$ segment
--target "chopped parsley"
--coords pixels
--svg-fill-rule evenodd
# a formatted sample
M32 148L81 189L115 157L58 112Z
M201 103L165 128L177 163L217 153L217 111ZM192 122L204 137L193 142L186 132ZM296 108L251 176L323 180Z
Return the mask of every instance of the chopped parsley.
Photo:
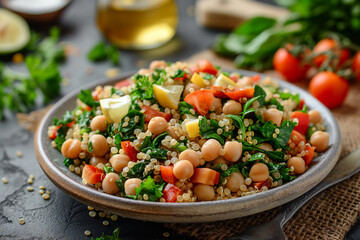
M134 140L136 137L134 133L134 129L139 129L143 130L144 128L144 122L145 118L144 114L137 110L131 109L128 113L122 120L120 124L118 130L120 134L121 132L121 139L124 140ZM129 119L126 126L124 125L125 121L125 117Z
M94 100L93 95L92 97L92 92L88 89L86 90L81 90L80 94L78 95L78 99L82 101L85 104L93 108L94 107L100 106L100 105L99 101Z

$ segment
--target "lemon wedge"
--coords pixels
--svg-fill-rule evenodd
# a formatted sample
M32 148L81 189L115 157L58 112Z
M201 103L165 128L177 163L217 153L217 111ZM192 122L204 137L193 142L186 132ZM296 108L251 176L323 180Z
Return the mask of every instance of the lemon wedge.
M203 78L196 73L195 72L192 76L191 80L190 81L199 86L202 88L205 88L206 86L204 78Z
M185 126L187 131L190 138L194 138L200 135L199 132L200 132L199 125L199 119L194 119L189 121L185 124Z
M184 88L184 86L180 85L176 85L162 86L154 84L153 87L153 91L155 98L159 103L162 107L166 107L174 109L177 109L179 104L180 98Z
M230 85L232 86L236 86L236 84L233 80L226 76L222 74L221 73L215 81L213 85L214 86L221 86L226 87Z
M113 123L115 122L120 123L123 117L127 115L128 112L131 105L131 99L129 95L127 95L122 97L113 99L114 98L101 99L100 102L101 109L108 122L109 123Z
M0 54L6 54L16 52L20 50L26 46L30 39L30 32L29 27L25 20L16 14L4 9L0 8Z

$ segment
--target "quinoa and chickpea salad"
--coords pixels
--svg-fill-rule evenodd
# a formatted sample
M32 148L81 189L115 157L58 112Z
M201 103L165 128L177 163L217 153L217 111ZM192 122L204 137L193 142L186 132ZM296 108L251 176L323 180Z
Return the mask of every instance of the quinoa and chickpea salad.
M309 111L303 99L297 94L281 89L269 78L260 79L260 75L256 76L242 76L238 73L224 72L205 59L193 65L182 62L170 63L163 61L153 61L147 69L141 69L133 76L112 86L98 86L94 91L82 90L78 96L76 108L72 111L67 111L60 120L55 118L48 130L48 135L52 142L52 146L60 151L65 158L64 163L70 170L81 176L84 184L88 184L106 193L138 200L165 202L187 202L208 201L235 198L258 193L287 183L306 171L313 158L328 148L329 134L325 132L321 114L316 110Z

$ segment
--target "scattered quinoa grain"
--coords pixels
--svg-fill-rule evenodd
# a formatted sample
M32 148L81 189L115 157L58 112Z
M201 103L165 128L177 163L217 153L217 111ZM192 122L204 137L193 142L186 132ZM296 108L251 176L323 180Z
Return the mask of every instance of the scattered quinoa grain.
M5 185L6 184L8 183L8 179L4 177L3 176L2 181Z
M31 192L35 189L31 186L28 186L27 189L30 193Z
M42 195L43 199L48 200L50 198L49 194L46 193Z
M24 154L20 151L17 151L16 153L17 157L22 157L23 155Z
M164 232L163 235L165 237L169 237L170 235L170 233L168 232Z
M90 217L95 217L96 216L96 212L94 211L90 211L89 214Z
M25 224L25 219L24 218L20 218L19 221L19 222L21 225Z
M118 220L118 216L116 215L111 215L111 217L110 217L112 221L117 221Z
M109 225L109 221L105 221L107 220L103 221L103 225L108 226Z
M87 236L90 236L91 234L92 233L88 230L85 230L84 234Z

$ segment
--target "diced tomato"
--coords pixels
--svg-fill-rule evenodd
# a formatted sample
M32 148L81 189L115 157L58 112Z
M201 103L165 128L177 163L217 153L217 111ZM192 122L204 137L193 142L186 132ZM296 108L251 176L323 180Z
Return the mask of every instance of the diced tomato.
M123 80L119 82L114 85L114 88L119 89L123 87L129 86L131 83L130 79L125 79L127 80Z
M309 145L305 145L305 151L308 151L308 154L304 156L303 155L304 162L305 160L305 165L309 165L311 161L312 161L314 157L314 153L315 147Z
M240 76L236 74L237 75L232 75L228 77L231 79L236 83L239 79Z
M213 95L218 98L224 99L228 99L229 98L224 92L224 88L220 86L211 86L212 92L213 90Z
M102 181L104 179L105 175L104 171L94 166L90 165L85 165L82 172L82 179L84 179L87 183L94 184L95 184Z
M96 90L92 91L92 97L93 97L95 101L99 101L99 97L98 97L101 92L102 92L102 89L94 89Z
M161 176L164 181L168 183L175 184L175 183L177 180L173 173L173 166L160 166Z
M85 109L84 107L83 110L87 111L91 111L93 109L91 107L86 105Z
M301 112L297 111L293 112L292 111L291 117L292 119L296 118L298 119L298 123L296 127L295 125L294 131L295 130L304 135L306 135L310 122L310 118L308 113Z
M179 77L173 79L175 80L182 81L186 81L184 80L189 79L189 77L187 73L185 72L183 76L184 77Z
M208 89L202 89L204 90L199 90L189 94L185 97L184 101L192 105L197 113L201 115L206 115L208 112L212 104L214 98L213 91Z
M70 128L75 122L76 121L72 121L68 123L65 125Z
M49 136L50 139L53 140L56 138L58 129L60 128L60 126L56 126L56 128L53 128L51 134Z
M218 70L214 67L212 63L211 63L207 60L200 60L199 62L198 60L196 67L197 67L196 72L201 72L208 73L214 75L216 75L218 72Z
M172 118L172 115L170 114L165 113L154 109L148 106L144 105L141 108L146 111L144 112L145 118L145 122L149 122L153 117L161 117L165 118L168 123Z
M305 143L306 143L306 139L305 139L304 135L303 135L297 131L295 130L293 130L291 134L290 139L296 146L302 141Z
M241 98L248 98L248 99L253 97L254 93L254 88L247 88L243 89L239 88L235 88L232 90L227 90L225 91L225 95L226 95L230 98L237 101Z
M135 162L138 161L137 157L137 153L138 153L133 146L130 145L130 141L124 141L122 142L121 143L121 148L125 151L126 155L130 158L130 160Z
M191 178L191 182L194 183L199 183L209 185L214 185L218 184L219 180L219 174L217 171L207 168L196 168L195 167L193 176Z
M259 182L255 182L252 184L255 189L256 187L259 191L263 186L269 187L268 188L270 187L270 183L269 180L264 180L266 181Z
M304 99L300 99L300 101L298 107L299 110L302 110L305 104L305 103Z
M163 196L162 196L165 200L167 202L176 202L178 196L181 192L181 190L172 184L170 183L168 183L163 191Z
M261 79L261 75L260 74L258 75L251 76L252 80L256 83Z

